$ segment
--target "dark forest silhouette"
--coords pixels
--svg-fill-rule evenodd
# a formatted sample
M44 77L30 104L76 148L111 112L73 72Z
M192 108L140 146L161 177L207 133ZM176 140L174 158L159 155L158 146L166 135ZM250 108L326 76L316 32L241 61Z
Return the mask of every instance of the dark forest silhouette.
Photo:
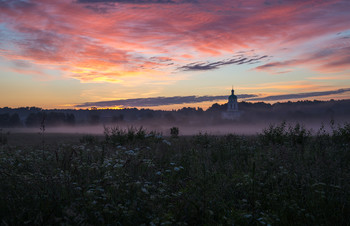
M68 109L63 110L57 109L52 109L48 110L35 107L9 108L8 107L0 108L0 128L21 127L39 127L45 114L45 123L47 127L64 126L91 125L123 123L155 124L168 123L174 123L178 125L211 125L232 123L231 121L222 119L221 115L227 108L227 104L219 104L215 103L205 111L201 108L184 107L183 109L168 111L132 108L122 109L103 109L99 110L95 108L89 109L78 109L80 110ZM330 120L349 121L350 109L350 100L341 100L319 101L308 101L288 102L271 104L262 102L255 103L245 102L239 102L239 108L243 113L240 119L233 123L248 123L271 122L284 120L293 121L321 122L319 121L329 122Z

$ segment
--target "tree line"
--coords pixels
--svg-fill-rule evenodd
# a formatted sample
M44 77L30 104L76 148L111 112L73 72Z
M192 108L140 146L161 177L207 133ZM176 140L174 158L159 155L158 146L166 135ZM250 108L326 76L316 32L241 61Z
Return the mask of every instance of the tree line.
M14 114L6 113L0 114L0 127L4 128L13 127L38 127L43 123L48 126L61 126L65 125L72 126L76 123L74 114L69 113L55 112L38 112L34 113L30 113L23 121L20 118L18 113L12 113Z

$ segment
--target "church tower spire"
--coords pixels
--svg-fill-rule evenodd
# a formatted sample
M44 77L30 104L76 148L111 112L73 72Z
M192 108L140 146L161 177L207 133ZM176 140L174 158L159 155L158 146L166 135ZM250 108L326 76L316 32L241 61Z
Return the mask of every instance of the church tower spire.
M227 119L236 120L240 117L241 113L238 108L238 104L237 97L234 93L234 87L232 86L231 94L228 98L227 109L227 111L223 113L223 118Z
M237 97L238 96L234 95L234 90L232 86L231 94L228 99L228 109L226 110L231 111L238 111L238 108Z

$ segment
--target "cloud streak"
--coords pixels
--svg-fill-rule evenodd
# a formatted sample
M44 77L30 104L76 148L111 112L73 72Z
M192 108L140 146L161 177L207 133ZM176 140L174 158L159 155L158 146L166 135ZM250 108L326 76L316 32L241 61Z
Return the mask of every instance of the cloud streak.
M250 58L240 55L242 56L237 56L230 59L213 62L197 62L188 64L184 66L179 67L178 70L187 71L202 71L209 70L218 69L223 66L228 65L232 65L253 64L261 62L259 61L261 60L268 57L267 55L263 56L254 56Z
M107 101L89 102L84 103L75 105L76 108L95 107L105 108L112 107L120 107L124 108L133 107L150 107L172 105L185 104L198 103L212 101L218 101L227 100L228 96L224 95L222 96L183 96L165 97L143 98L126 99L118 100ZM350 92L350 88L346 88L342 89L332 90L328 91L314 92L297 93L291 94L273 95L262 97L258 97L261 95L251 94L245 94L237 95L240 102L241 100L248 101L278 101L289 100L293 99L296 100L306 98L311 98L323 96L328 96Z
M181 104L198 103L210 101L226 100L229 96L177 96L173 97L165 97L143 98L128 99L108 101L90 102L85 103L74 106L76 107L112 107L116 106L123 107L149 107ZM236 95L241 99L254 97L257 95L245 94L240 95Z
M326 96L337 94L341 94L343 93L350 92L350 88L344 88L346 89L341 89L328 91L314 92L298 93L294 94L274 95L264 97L252 98L248 99L248 101L277 101L281 100L300 99L313 97Z

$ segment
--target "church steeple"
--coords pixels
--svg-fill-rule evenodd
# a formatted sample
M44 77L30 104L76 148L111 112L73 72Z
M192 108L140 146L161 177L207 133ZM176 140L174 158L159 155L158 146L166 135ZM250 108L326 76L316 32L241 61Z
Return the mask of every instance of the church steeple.
M232 87L231 94L228 99L228 109L226 110L231 111L238 111L238 108L237 97L238 96L234 95L234 90L232 85Z
M234 93L234 88L232 85L231 94L228 98L227 107L227 111L222 113L222 116L224 119L237 120L240 118L241 113L238 108L238 104L237 97Z

